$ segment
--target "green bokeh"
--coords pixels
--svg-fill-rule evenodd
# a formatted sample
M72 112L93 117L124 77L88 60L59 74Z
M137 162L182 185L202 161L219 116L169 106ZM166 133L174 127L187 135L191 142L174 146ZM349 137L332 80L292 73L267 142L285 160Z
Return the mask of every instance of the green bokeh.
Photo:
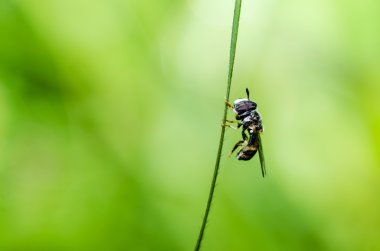
M193 250L207 199L216 154L226 86L230 35L234 1L171 1L167 0L53 1L0 0L0 251L45 251ZM231 95L232 99L244 96L244 87L249 87L263 117L265 132L263 136L268 176L262 180L258 159L243 163L226 156L241 134L232 130L227 130L220 172L213 205L202 250L328 250L335 251L380 250L380 2L376 0L263 1L243 1L234 75Z

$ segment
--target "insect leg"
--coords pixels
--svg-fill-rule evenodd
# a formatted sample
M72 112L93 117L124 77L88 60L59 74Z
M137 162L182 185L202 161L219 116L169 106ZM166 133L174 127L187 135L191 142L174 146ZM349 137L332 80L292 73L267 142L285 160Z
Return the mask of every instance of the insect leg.
M226 120L226 122L231 123L236 123L237 124L237 128L239 128L243 125L242 124L240 121Z
M245 132L247 129L246 125L245 127L244 125L242 131L242 136L243 140L247 140L248 138Z
M234 106L226 100L224 101L226 105L226 106L232 110L236 113L234 109Z
M238 128L228 124L223 124L222 122L221 126L227 127L237 130Z
M243 145L244 141L242 140L241 140L237 142L231 151L228 155L230 158L232 154L238 147L239 147Z

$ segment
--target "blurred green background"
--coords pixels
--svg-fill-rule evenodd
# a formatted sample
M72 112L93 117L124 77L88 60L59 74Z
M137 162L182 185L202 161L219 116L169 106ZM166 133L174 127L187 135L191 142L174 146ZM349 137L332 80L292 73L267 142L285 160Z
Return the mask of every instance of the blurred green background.
M210 186L220 130L227 76L229 46L234 0L188 1L111 0L107 1L74 0L48 1L0 0L0 251L40 251L193 250L196 241ZM232 99L245 96L244 87L249 87L263 117L265 132L263 136L268 175L264 180L261 176L258 159L243 163L226 156L241 134L227 129L219 179L202 250L380 250L380 2L376 0L335 0L243 1L234 76L231 95Z

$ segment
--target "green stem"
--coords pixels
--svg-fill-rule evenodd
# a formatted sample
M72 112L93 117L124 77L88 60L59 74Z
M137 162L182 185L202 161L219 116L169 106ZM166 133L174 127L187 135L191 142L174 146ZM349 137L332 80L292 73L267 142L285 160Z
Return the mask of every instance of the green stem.
M207 221L211 206L219 169L222 150L223 146L225 132L225 128L226 127L222 126L219 143L216 161L210 190L206 208L201 227L197 242L195 247L195 251L199 251L201 247L202 242ZM238 32L239 24L240 13L242 0L236 0L235 3L233 22L231 38L230 53L229 64L228 79L227 84L226 99L227 103L229 101L230 91L233 73L234 64L236 48ZM224 107L223 120L222 124L226 123L228 107L226 103Z

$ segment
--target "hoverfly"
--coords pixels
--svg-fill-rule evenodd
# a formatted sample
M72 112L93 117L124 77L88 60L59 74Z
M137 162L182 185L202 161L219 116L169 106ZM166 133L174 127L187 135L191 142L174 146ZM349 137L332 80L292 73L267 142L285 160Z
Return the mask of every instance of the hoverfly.
M227 124L223 125L232 128L236 129L242 127L242 140L238 141L233 148L229 155L230 157L237 148L242 147L239 151L236 156L238 160L250 160L258 151L261 167L263 177L265 176L266 172L264 156L263 152L262 143L260 135L263 131L262 119L260 115L256 109L257 108L257 104L249 99L249 91L247 87L246 89L247 98L242 98L234 101L233 105L226 101L226 105L233 110L236 115L237 121L226 120L226 122L233 123L237 123L237 128ZM246 135L246 131L248 131L249 136Z

